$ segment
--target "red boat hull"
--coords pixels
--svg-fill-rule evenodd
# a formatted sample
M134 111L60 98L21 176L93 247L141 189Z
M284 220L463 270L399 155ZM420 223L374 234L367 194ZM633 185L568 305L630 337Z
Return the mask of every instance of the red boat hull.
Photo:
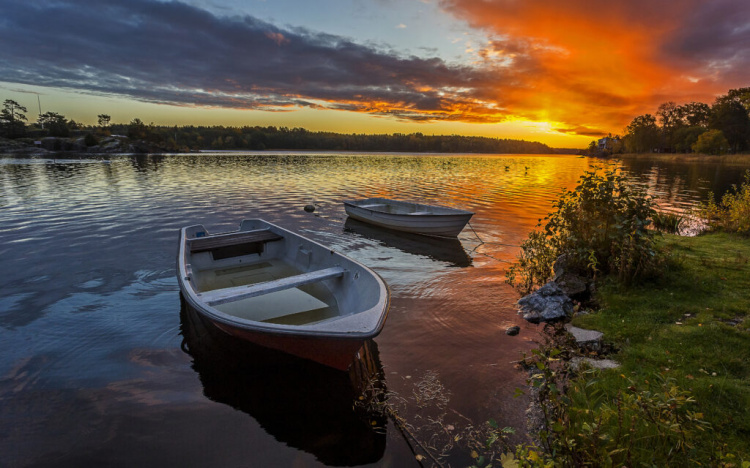
M343 339L314 337L260 332L233 327L218 322L212 321L219 329L232 336L237 337L261 346L277 350L305 359L311 360L318 363L344 371L348 369L364 343L364 339Z

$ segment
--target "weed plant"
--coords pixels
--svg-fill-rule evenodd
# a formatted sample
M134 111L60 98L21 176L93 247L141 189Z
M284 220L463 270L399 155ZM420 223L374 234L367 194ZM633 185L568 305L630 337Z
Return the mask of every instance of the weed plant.
M679 234L681 228L685 221L685 217L676 213L660 212L656 212L652 218L654 228L661 232L672 234Z
M543 229L532 232L527 240L522 243L518 261L509 268L506 281L524 293L528 292L536 285L542 284L552 276L552 269L555 259L564 255L569 268L594 279L600 274L613 275L625 284L637 279L657 272L660 262L655 246L656 231L648 228L655 213L652 198L615 169L606 169L602 172L598 169L584 173L574 191L564 191L553 205L555 211L538 224Z
M700 213L702 217L706 219L709 229L715 231L720 230L728 232L736 232L746 236L750 236L750 171L746 171L744 178L744 182L738 187L734 185L731 191L723 195L718 205L712 192L709 196L709 200L700 207Z

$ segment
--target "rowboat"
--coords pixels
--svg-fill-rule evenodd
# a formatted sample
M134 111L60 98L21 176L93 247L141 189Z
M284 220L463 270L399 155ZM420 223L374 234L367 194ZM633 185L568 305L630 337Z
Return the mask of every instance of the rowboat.
M467 267L472 265L472 258L466 251L458 238L429 236L388 229L362 222L352 218L347 218L344 224L344 232L350 232L383 246L397 249L407 254L422 257L426 257L435 261L444 263L450 267Z
M346 213L350 217L368 223L395 230L428 235L448 237L456 237L470 220L474 213L469 211L448 207L422 204L404 201L380 198L370 198L355 200L344 200Z
M379 334L386 320L389 304L389 291L387 285L375 272L356 261L302 236L260 219L243 220L237 231L210 234L201 224L181 228L178 259L178 281L186 303L224 332L262 346L278 350L345 371L365 341Z

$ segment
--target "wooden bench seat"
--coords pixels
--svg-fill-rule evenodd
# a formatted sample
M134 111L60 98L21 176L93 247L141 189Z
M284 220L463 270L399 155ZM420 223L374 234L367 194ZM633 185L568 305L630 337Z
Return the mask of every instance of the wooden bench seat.
M282 236L274 233L267 229L261 229L257 230L236 233L231 233L223 235L212 236L189 239L188 243L191 253L208 251L220 248L252 243L263 242L263 243L282 239Z
M220 289L199 293L200 299L210 306L214 306L223 304L287 289L289 289L311 283L342 276L345 271L342 267L332 267L324 269L310 272L270 281L248 285Z

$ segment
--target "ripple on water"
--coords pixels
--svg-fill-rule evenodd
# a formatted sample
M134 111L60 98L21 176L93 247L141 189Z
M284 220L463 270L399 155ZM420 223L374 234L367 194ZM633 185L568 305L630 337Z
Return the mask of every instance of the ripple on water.
M50 164L0 157L0 261L6 276L0 287L0 373L20 389L106 388L116 382L147 381L151 376L142 366L160 351L179 351L179 294L174 270L179 227L200 223L213 232L235 230L242 219L260 217L313 238L375 269L389 284L393 293L388 323L377 340L380 356L390 375L403 376L436 370L461 414L483 417L501 408L504 419L518 407L511 387L523 379L510 364L522 350L528 350L536 330L515 315L516 293L503 282L505 270L530 230L549 212L561 189L574 187L580 175L594 165L592 160L570 156L530 155L410 155L190 154L167 156L146 155L111 157L111 164L82 164L79 160ZM405 238L383 230L361 229L349 225L341 200L379 196L461 207L476 212L469 227L450 246ZM638 177L665 208L686 209L712 190L718 194L741 179L741 171L728 172L718 167L699 170L626 161L621 165ZM27 434L28 443L43 447L53 436L41 426ZM99 415L102 432L117 440L123 427ZM182 413L186 427L203 427L205 421L191 412ZM410 393L407 380L388 379L389 389ZM261 440L262 427L241 425L253 441ZM517 323L523 328L519 337L507 337L504 328ZM22 406L14 400L3 399L3 405L13 411ZM227 413L214 409L217 424L223 424ZM315 213L305 213L302 208L311 202L317 206ZM283 449L270 440L268 453ZM46 421L43 411L31 419ZM155 422L154 432L164 432Z

